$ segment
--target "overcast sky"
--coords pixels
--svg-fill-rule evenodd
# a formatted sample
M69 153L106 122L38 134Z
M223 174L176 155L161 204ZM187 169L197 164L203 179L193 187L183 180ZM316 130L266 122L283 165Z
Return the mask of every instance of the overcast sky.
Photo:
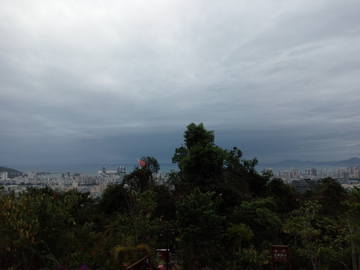
M140 0L78 0L74 1L60 0L1 0L0 5L0 165L23 164L111 164L132 163L142 156L153 156L163 163L170 162L175 150L183 141L183 134L188 124L203 122L206 129L215 131L216 144L229 149L236 146L242 150L245 158L257 157L260 162L275 162L286 159L325 161L360 157L360 1L303 0L299 1L273 0L254 1Z

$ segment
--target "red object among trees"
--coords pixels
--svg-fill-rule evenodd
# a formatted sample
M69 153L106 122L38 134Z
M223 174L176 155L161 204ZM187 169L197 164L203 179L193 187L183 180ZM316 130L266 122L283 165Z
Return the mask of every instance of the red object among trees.
M146 162L141 160L137 159L139 164L144 167L146 164Z

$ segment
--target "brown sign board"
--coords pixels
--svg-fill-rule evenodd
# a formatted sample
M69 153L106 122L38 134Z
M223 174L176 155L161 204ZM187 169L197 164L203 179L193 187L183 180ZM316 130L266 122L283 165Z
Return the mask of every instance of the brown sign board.
M291 269L290 249L290 245L270 245L271 264L273 270L273 263L276 262L288 262L289 264L289 269Z

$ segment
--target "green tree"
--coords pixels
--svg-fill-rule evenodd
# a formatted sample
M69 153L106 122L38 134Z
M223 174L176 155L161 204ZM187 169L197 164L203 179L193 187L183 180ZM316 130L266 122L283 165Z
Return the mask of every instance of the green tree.
M131 190L135 190L137 192L141 193L149 189L153 188L155 184L155 180L154 173L158 172L160 168L160 166L158 162L155 158L151 157L147 156L149 157L143 157L142 160L146 162L145 166L141 167L136 167L133 172L132 172L128 175L126 175L123 182L128 186L129 186Z
M315 193L313 199L318 201L322 206L319 210L322 214L330 217L343 214L345 210L344 205L341 203L346 200L348 196L348 194L344 188L342 187L340 183L333 179L328 177L321 180L320 183L316 184L315 189Z
M242 153L236 146L231 150L225 150L225 154L223 172L223 182L227 185L244 193L251 193L256 196L263 196L266 189L266 185L270 178L266 175L263 176L258 174L255 169L258 162L257 157L250 160L244 159L242 157Z
M18 198L16 198L14 192L7 196L0 196L0 253L0 258L5 258L0 261L0 268L5 269L11 266L16 266L21 269L40 269L44 267L55 268L69 249L62 241L70 234L72 229L75 225L75 220L71 214L77 206L81 198L76 192L71 192L60 194L55 192L48 188L43 189L30 189L26 192L20 193Z
M157 217L163 217L163 219L168 221L175 220L176 218L176 210L175 201L176 199L174 195L174 192L170 191L169 190L168 186L164 185L156 185L153 190L156 194L155 199L157 206L154 211L153 215Z
M115 220L108 225L107 228L115 229L124 234L128 236L133 236L135 240L136 245L145 241L146 236L150 234L152 223L152 214L155 209L157 205L155 199L156 194L152 190L148 190L140 194L139 194L132 190L128 190L126 199L128 206L128 211L125 213L117 213Z
M291 217L287 219L282 228L284 233L290 234L295 237L296 252L305 257L310 259L312 266L314 270L328 269L331 263L339 259L342 253L342 240L338 231L335 221L326 217L322 217L319 213L322 206L316 201L306 201L303 207L293 212Z
M112 215L117 212L125 212L128 210L128 206L126 202L126 199L127 191L124 187L124 184L119 184L115 185L109 185L103 192L101 196L101 199L98 204L98 208L100 212L105 214L108 215Z
M257 159L255 158L251 160L241 159L242 152L235 147L230 151L222 148L214 144L214 131L207 131L204 127L202 123L198 125L191 123L184 133L184 144L179 148L175 148L175 153L172 159L172 163L177 163L180 169L178 173L173 172L170 176L173 182L177 184L177 190L181 190L185 193L190 191L198 187L204 192L214 190L220 186L231 184L233 188L241 188L244 192L248 191L247 187L250 186L254 191L258 192L262 191L262 187L266 184L267 180L257 174L255 170Z
M185 269L198 269L206 267L214 267L222 262L221 256L222 252L221 241L224 237L224 233L221 224L224 218L217 214L218 202L211 199L215 192L202 193L197 187L191 195L187 196L176 204L176 212L179 235L178 241L179 243L179 249Z
M241 245L242 241L250 241L254 235L254 234L250 227L247 225L243 223L237 224L233 224L231 223L227 230L226 236L230 239L236 244L238 245L238 252L241 253Z
M233 214L228 218L236 224L243 223L250 227L254 234L254 244L258 247L265 248L270 242L274 243L278 241L279 234L281 227L281 221L277 214L276 214L274 210L276 205L272 198L262 198L249 202L245 201L241 203L241 205L235 208Z
M241 267L240 268L240 269L249 270L255 270L262 269L265 265L269 265L271 259L269 249L265 249L261 250L257 249L251 244L249 248L245 248L243 251L240 262L239 263Z
M178 163L180 171L171 175L173 179L178 179L179 176L181 183L185 185L188 189L192 190L196 187L201 187L202 191L207 184L213 184L215 180L221 177L224 157L224 151L219 147L214 145L214 131L209 131L204 128L203 123L198 124L190 123L184 133L184 145L175 149L175 153L172 159L172 163Z
M146 162L145 167L146 168L152 173L157 173L160 169L160 165L157 160L156 158L149 156L145 156L147 157L142 157L141 160Z
M285 215L299 208L299 203L300 193L292 186L283 182L284 181L278 178L273 178L267 185L267 190L266 195L273 198L274 202L276 203L276 207L277 213L282 214L280 215Z
M217 182L221 179L224 159L224 150L217 146L211 144L207 144L204 148L202 145L197 145L192 148L188 153L186 157L182 159L181 163L182 175L182 181L189 184L192 188L197 187L201 188L204 192L210 185L210 188L217 184Z
M134 171L124 177L124 179L123 183L129 187L130 189L135 191L139 193L141 193L153 187L154 185L154 180L152 176L152 172L146 167L141 167L143 168L135 168Z
M357 254L359 254L360 246L360 222L359 218L360 212L360 190L356 189L352 189L349 193L348 199L342 202L343 206L347 209L344 214L340 216L341 225L343 229L344 239L350 242L350 251L351 253L353 270L357 270ZM360 257L359 259L359 265L360 263Z
M191 123L191 124L187 126L187 129L184 134L184 142L187 149L190 149L198 145L200 145L203 147L207 146L209 144L214 144L214 138L215 140L214 131L209 131L204 128L203 123L201 123L198 125Z

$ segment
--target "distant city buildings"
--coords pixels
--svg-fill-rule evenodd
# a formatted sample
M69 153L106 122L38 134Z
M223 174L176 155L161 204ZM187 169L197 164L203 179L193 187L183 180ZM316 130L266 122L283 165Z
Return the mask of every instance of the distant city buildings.
M344 168L333 169L329 169L325 168L321 169L311 168L306 168L304 173L301 173L298 169L292 168L290 170L286 170L282 172L280 170L275 176L273 172L274 177L280 178L286 182L290 183L294 180L307 179L317 180L318 179L328 177L336 178L340 182L344 183L350 180L360 180L360 167L342 167ZM267 168L267 170L272 170L271 168Z
M298 191L302 193L308 190L309 190L313 189L316 182L310 179L303 179L299 180L293 180L292 184Z
M99 198L104 190L110 185L115 185L122 182L127 173L125 166L118 166L116 171L108 171L105 166L98 173L98 175L90 176L79 173L74 173L71 176L70 172L64 172L60 173L60 177L49 177L46 175L33 172L28 172L25 174L18 174L20 175L9 180L7 172L0 172L0 186L4 186L7 193L13 191L16 193L25 191L29 187L36 187L40 188L49 187L57 192L61 192L75 189L80 192L84 193L89 192L92 198ZM154 175L156 185L168 185L168 177L163 177L160 172ZM174 188L169 186L169 189Z
M304 173L301 173L297 168L292 168L289 170L280 171L276 174L273 173L273 178L278 178L282 179L286 183L291 184L297 188L300 192L304 192L308 189L312 189L315 183L319 180L323 178L330 177L340 182L343 186L347 185L346 188L350 188L358 184L360 185L360 166L351 166L349 167L344 167L335 169L321 168L323 169L309 168L305 169ZM266 168L265 171L273 171L271 168Z
M125 166L118 166L115 171L107 170L105 166L95 176L84 175L76 172L71 175L70 172L61 172L59 177L49 177L46 173L28 172L26 174L20 173L16 173L16 177L10 178L7 172L0 172L0 186L4 186L6 191L22 192L28 187L37 187L41 188L47 186L57 191L67 191L72 189L76 189L80 192L89 192L92 198L99 198L104 190L110 185L114 185L122 182L127 173ZM299 169L291 168L289 170L279 171L276 175L271 168L266 168L263 172L273 172L272 178L280 178L286 183L291 184L301 192L308 190L313 188L315 183L320 179L328 177L332 177L339 182L346 188L360 187L360 166L352 166L333 169L324 168L320 169L312 168L306 168L303 173ZM175 188L169 185L167 174L164 176L159 172L153 175L156 185L168 185L170 190Z

